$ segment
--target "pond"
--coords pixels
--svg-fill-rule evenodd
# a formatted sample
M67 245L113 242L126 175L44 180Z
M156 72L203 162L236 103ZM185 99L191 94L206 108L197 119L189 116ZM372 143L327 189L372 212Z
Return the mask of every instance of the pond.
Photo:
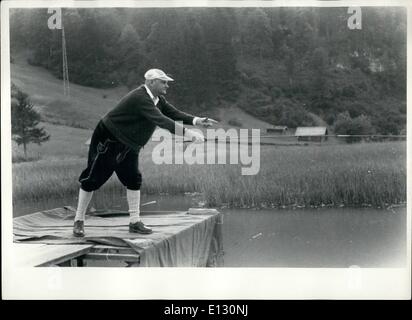
M254 210L246 209L221 209L224 218L223 229L224 267L257 267L320 268L324 267L335 268L346 268L351 266L368 267L403 267L406 263L406 206L389 209L356 208L288 209ZM184 196L142 196L142 203L157 202L142 207L142 210L185 210L191 207L198 207L203 204L201 195L192 194ZM14 205L14 217L42 210L50 209L64 205L76 206L76 199L58 199L40 203L19 203ZM112 209L127 210L126 198L122 197Z
M351 209L347 208L331 209L323 209L275 210L256 211L244 210L226 210L224 214L224 229L225 267L300 267L313 268L330 267L348 267L352 266L367 267L400 267L406 265L406 208L399 208L388 210L380 209Z

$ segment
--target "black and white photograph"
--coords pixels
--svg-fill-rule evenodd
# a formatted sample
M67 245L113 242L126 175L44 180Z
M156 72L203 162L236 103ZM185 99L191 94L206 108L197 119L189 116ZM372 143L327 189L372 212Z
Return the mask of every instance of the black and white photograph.
M408 16L412 12L406 1L350 1L304 1L287 3L274 1L95 1L9 1L1 2L1 124L3 296L13 299L129 299L211 298L250 299L410 299L410 216L407 187L407 134ZM242 317L242 307L232 309ZM111 286L125 289L110 291ZM117 282L100 280L109 277Z

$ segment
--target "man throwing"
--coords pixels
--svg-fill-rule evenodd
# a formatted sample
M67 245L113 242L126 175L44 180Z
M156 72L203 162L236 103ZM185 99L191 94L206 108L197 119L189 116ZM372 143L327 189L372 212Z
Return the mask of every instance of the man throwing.
M153 232L140 220L140 189L142 181L142 176L138 167L138 158L140 150L149 140L157 126L168 130L172 133L183 132L184 136L196 142L204 142L204 135L183 127L174 121L180 121L188 125L200 125L206 127L212 126L216 121L209 118L196 117L178 110L164 99L168 86L168 81L174 81L161 70L157 69L150 69L145 74L145 84L133 90L121 99L117 106L106 114L99 122L93 133L89 149L87 167L81 174L79 178L80 185L78 204L74 222L73 234L77 237L84 237L84 229L85 213L92 198L93 192L101 187L111 176L115 171L122 184L126 187L130 218L129 231L133 233L149 234Z

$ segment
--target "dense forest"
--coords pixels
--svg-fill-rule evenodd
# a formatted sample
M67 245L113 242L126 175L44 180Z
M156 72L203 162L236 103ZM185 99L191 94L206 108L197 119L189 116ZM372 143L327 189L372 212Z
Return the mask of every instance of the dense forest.
M236 105L254 116L276 125L292 126L317 124L314 118L322 119L332 128L342 126L342 121L353 120L372 133L399 134L406 128L406 10L402 8L362 8L362 29L348 29L347 21L350 15L347 8L140 8L62 9L62 19L66 36L68 64L70 81L87 86L103 88L125 85L131 89L142 82L144 72L151 67L161 68L176 79L168 95L169 99L184 110L195 112ZM47 68L58 77L62 78L62 61L61 30L50 30L46 22L50 16L46 8L38 9L13 9L10 20L11 56L22 50L30 51L29 63Z

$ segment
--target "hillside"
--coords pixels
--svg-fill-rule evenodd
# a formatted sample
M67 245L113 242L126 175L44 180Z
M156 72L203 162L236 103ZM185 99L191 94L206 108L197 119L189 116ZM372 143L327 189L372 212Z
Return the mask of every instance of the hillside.
M40 145L33 144L29 146L29 156L34 159L41 158L78 158L87 156L87 147L85 143L91 136L92 130L102 115L115 106L116 102L127 92L127 88L123 87L112 89L98 89L70 83L70 97L64 96L62 80L56 78L48 71L41 67L33 66L27 63L24 54L20 53L11 65L11 81L23 91L29 94L31 100L42 117L41 125L51 136L50 140ZM217 109L216 113L219 120L218 127L227 128L234 127L233 122L239 123L241 128L256 128L263 129L269 127L269 124L254 117L234 106L223 109ZM14 142L12 147L14 158L22 157L22 151Z
M55 77L47 70L41 67L33 66L27 63L27 53L23 51L16 55L11 67L11 81L21 90L27 93L39 112L42 116L43 121L50 123L64 125L81 128L92 129L103 115L114 106L121 96L127 92L126 88L122 87L111 89L98 89L70 83L70 97L64 96L63 87L63 81Z
M127 88L123 86L111 89L99 89L70 83L70 96L68 97L63 95L63 81L55 77L47 70L41 67L33 66L27 63L27 53L19 52L11 65L11 81L18 87L29 95L36 108L41 114L44 121L49 123L66 125L72 127L76 127L88 129L93 129L98 120L108 111L115 106L122 96L128 92ZM234 105L226 105L224 109L217 106L213 106L217 109L214 112L219 120L219 126L224 127L234 127L228 123L235 119L240 123L242 128L266 128L271 125L254 117ZM174 91L173 84L169 84L171 85L170 91Z

